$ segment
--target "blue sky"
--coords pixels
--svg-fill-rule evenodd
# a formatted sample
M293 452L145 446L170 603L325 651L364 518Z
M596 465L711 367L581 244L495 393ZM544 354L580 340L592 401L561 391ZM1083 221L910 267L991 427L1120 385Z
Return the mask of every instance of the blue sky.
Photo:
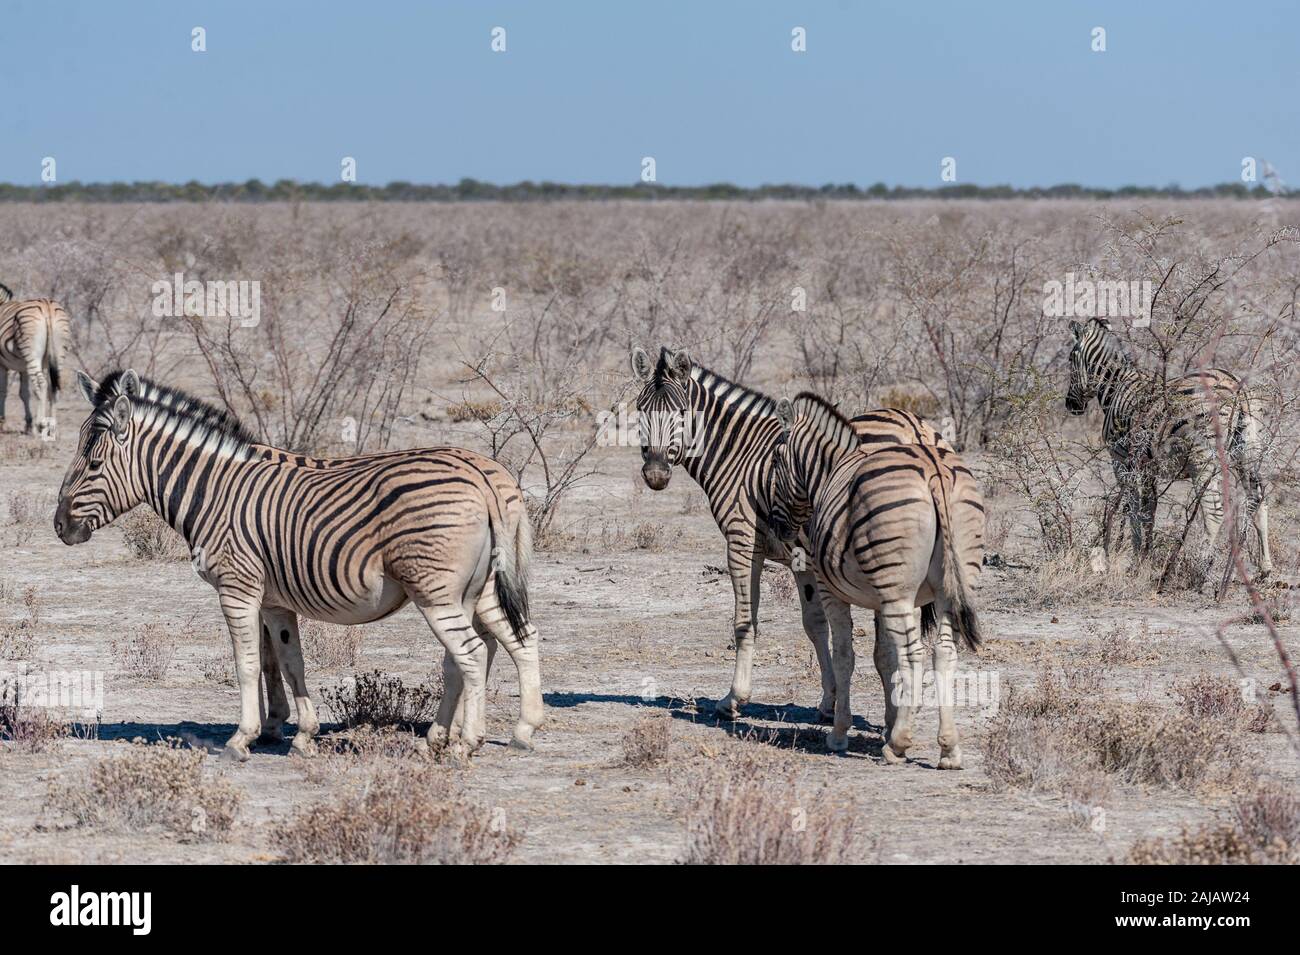
M1270 160L1294 187L1300 181L1300 3L1110 2L711 2L704 0L503 3L436 0L401 2L86 2L3 0L4 56L0 58L0 182L39 183L42 157L55 157L59 180L338 181L342 156L355 157L361 183L541 180L621 184L638 180L642 156L654 156L660 183L938 185L942 157L957 158L957 182L1026 186L1073 182L1105 188L1127 184L1199 186L1238 179L1243 156ZM807 53L791 51L791 28L807 30ZM207 53L190 50L194 26L206 28ZM492 52L490 30L505 27L507 52ZM1105 27L1107 52L1091 51L1091 30Z

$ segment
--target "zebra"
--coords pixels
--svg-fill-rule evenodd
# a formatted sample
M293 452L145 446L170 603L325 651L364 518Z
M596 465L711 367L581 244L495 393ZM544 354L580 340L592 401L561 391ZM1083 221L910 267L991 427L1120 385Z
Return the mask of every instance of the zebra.
M922 692L926 654L918 608L931 602L938 633L934 648L935 684L939 706L940 769L961 769L961 751L952 711L957 651L953 632L972 650L980 644L978 620L953 518L953 482L934 449L920 444L900 444L869 452L862 445L852 423L821 397L805 391L792 400L782 399L775 409L783 432L772 450L773 489L769 521L774 533L789 545L805 527L822 603L831 628L836 689L834 722L827 744L832 751L846 750L851 722L850 687L854 664L851 605L872 608L887 634L887 700L884 760L899 763L913 744L913 718Z
M281 672L294 684L286 667L301 668L303 657L296 615L286 624L271 618L264 611L261 622L263 682L267 697L262 742L277 742L282 739L282 727L290 712ZM359 464L366 465L386 457L405 455L408 451L390 451L340 458L318 458L254 442L249 446L267 460L313 469L335 470ZM129 397L144 396L158 405L169 407L186 399L184 393L156 385L147 379L131 375L117 375L105 379L106 398L114 398L121 393ZM452 710L450 737L457 738L463 725L465 698L460 672L451 654L443 654L444 695L440 705ZM518 490L514 480L501 469L484 472L501 499L509 500ZM482 627L479 634L488 648L484 675L485 681L490 671L498 646L491 627ZM100 386L79 371L78 382L84 393L96 394ZM272 630L278 630L280 643L272 638ZM484 612L492 614L490 605Z
M70 322L66 311L58 303L48 299L14 301L12 291L0 283L0 423L3 423L10 370L20 375L20 395L24 408L26 432L52 441L57 437L54 410L57 394L61 387L60 374L70 337ZM34 392L38 409L33 415L32 398Z
M714 705L719 716L734 720L751 697L753 653L757 632L761 571L766 559L790 567L801 603L802 623L818 660L822 685L819 719L834 719L835 687L826 619L817 595L816 577L804 562L804 551L790 547L767 534L766 516L771 474L771 452L781 432L774 399L693 363L686 352L662 348L656 362L642 348L633 347L630 357L633 376L644 385L635 402L641 436L642 478L653 491L667 487L674 466L680 466L702 487L727 546L727 564L735 601L733 629L736 654L733 681L727 694ZM851 420L863 446L874 449L912 442L934 447L950 471L960 499L967 504L959 521L963 560L978 573L983 553L983 505L973 476L957 454L927 422L906 411L879 408ZM878 620L874 658L888 697L888 661Z
M1203 484L1199 506L1206 537L1204 558L1209 562L1224 518L1223 497L1217 472L1219 437L1225 446L1231 467L1246 492L1246 508L1256 531L1260 554L1258 572L1262 578L1272 573L1265 485L1261 472L1264 451L1261 424L1251 405L1249 393L1236 376L1217 368L1186 374L1163 383L1141 370L1104 318L1083 323L1071 321L1070 379L1065 402L1068 412L1081 416L1095 396L1103 412L1102 433L1127 510L1134 552L1149 549L1156 504L1156 477L1191 479L1194 493Z
M504 645L520 673L521 714L510 745L527 750L544 717L537 658L538 634L528 616L527 574L532 539L521 490L498 463L464 448L430 448L360 457L340 467L299 466L291 456L257 444L235 417L196 398L126 371L112 373L100 384L80 373L80 390L92 406L62 484L54 519L55 531L67 545L82 543L129 509L146 503L189 543L200 577L215 588L234 646L241 702L239 727L227 744L227 753L242 761L261 732L259 677L263 675L262 646L279 632L282 669L293 690L300 729L292 748L307 755L319 725L306 685L297 630L297 616L344 624L371 623L413 601L453 662L457 680L447 687L428 743L470 754L483 742L488 636ZM458 708L464 712L459 737L454 734Z

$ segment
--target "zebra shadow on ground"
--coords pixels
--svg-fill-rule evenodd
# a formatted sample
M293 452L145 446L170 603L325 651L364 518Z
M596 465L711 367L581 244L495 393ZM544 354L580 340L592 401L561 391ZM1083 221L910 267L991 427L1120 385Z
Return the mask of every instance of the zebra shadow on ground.
M571 708L590 703L615 703L636 708L666 710L672 718L699 725L715 727L740 740L816 754L829 754L826 744L827 729L816 708L791 704L745 704L740 719L730 720L720 717L714 710L715 700L704 698L686 698L662 695L650 697L633 694L551 693L544 695L545 704L557 708ZM865 755L880 759L883 728L855 714L849 750L850 755Z

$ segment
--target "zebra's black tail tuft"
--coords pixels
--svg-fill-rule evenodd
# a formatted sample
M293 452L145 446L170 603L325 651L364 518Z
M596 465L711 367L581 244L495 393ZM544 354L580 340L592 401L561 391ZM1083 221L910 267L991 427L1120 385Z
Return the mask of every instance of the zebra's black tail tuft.
M921 611L921 629L923 638L929 641L933 640L937 632L937 618L935 612L933 603L929 603L922 606Z
M527 576L532 547L531 536L531 527L526 513L519 513L512 541L498 538L494 552L496 559L495 581L498 601L516 636L523 640L529 619L529 606L527 590Z

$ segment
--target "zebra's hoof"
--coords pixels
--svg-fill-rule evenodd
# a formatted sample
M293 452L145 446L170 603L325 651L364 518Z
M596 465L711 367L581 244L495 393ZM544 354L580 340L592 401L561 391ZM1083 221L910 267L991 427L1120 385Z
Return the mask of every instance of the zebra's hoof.
M830 752L835 753L842 753L847 751L849 746L849 741L847 732L840 734L833 730L827 735L827 747Z
M316 747L313 739L309 737L305 737L300 733L293 738L289 755L310 758L316 756Z
M232 742L228 743L223 751L222 756L223 762L242 763L247 761L251 755L247 744Z
M962 760L960 754L956 754L951 756L941 756L938 762L938 768L941 770L962 770Z
M258 745L271 745L282 742L284 738L283 731L280 726L270 726L263 729L256 741Z
M893 765L903 764L906 760L905 755L895 752L890 743L885 743L882 747L882 756L886 763Z
M834 720L834 710L827 711L819 707L817 710L817 721L819 724L826 725L832 724Z
M515 752L526 753L532 753L535 749L534 744L530 741L523 740L513 736L507 747Z
M741 715L740 707L730 697L715 704L715 712L718 717L725 720L733 721L739 719Z

